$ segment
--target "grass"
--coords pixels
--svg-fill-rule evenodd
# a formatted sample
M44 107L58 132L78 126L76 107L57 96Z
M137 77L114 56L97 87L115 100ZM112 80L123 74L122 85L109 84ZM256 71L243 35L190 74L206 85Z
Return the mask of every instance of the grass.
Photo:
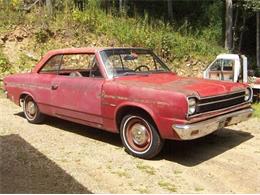
M72 13L72 23L84 24L88 26L87 30L96 34L104 34L109 39L115 39L120 45L152 48L160 55L172 61L176 59L180 59L184 57L190 56L203 58L205 56L214 56L219 53L220 53L221 49L214 40L209 40L209 37L204 35L203 33L197 33L196 35L191 32L182 33L183 28L189 28L188 26L184 27L183 26L179 27L165 23L160 20L153 20L152 24L149 23L149 16L147 15L143 18L134 18L113 16L112 14L106 14L101 10L97 8L93 9L89 9L84 12L82 12L75 10Z
M128 173L124 170L115 170L117 171L113 171L110 173L120 176L118 177L122 177L129 178L130 177Z
M177 191L175 185L166 181L162 181L158 182L158 185L162 188L167 190L171 192L176 192Z
M149 190L145 187L141 188L133 189L137 191L141 194L148 194L149 192Z
M183 171L175 170L174 169L174 174L181 174L182 172Z
M201 187L196 187L195 190L197 192L203 191L205 189Z
M260 118L260 104L258 103L256 103L252 105L254 111L253 116L257 118Z
M143 172L144 172L150 175L155 175L155 169L152 167L148 165L145 165L141 163L138 163L137 166L137 168Z
M0 78L3 77L4 74L2 73L8 73L12 72L12 65L11 67L10 63L4 53L3 54L3 50L0 46Z

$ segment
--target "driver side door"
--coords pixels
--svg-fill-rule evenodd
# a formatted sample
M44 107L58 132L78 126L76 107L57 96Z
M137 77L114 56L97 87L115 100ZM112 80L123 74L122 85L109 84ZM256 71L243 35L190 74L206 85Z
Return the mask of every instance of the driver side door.
M59 72L57 76L53 81L52 86L52 101L54 105L54 115L61 118L80 123L96 127L101 127L103 123L103 120L101 116L101 99L100 95L104 81L102 75L97 73L99 70L99 66L96 61L95 53L85 53L83 54L74 54L64 55L60 67ZM96 74L93 74L94 70Z

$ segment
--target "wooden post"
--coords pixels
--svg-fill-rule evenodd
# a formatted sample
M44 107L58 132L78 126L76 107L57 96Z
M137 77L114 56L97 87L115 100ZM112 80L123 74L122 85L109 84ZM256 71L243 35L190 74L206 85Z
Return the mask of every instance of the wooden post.
M232 0L226 0L226 6L225 23L226 26L225 31L225 49L230 50L231 50L232 46L232 27L233 23L232 21L233 15L233 11Z

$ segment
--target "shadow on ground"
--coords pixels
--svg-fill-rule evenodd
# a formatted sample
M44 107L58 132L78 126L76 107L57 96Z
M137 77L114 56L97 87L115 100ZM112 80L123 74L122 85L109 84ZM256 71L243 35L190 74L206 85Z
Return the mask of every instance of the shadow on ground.
M56 164L45 156L19 136L20 135L14 135L2 136L0 138L0 193L92 193L73 178L73 177L69 175L62 169Z
M177 141L167 140L164 147L162 151L154 160L159 160L163 159L167 160L181 164L185 166L195 166L199 164L223 153L245 142L253 137L253 135L247 132L235 130L225 128L214 133L199 139L186 141ZM114 145L118 147L122 147L122 143L118 134L111 133L101 130L74 123L60 119L52 117L48 117L44 124L46 124L57 128L84 136L110 144ZM17 113L18 116L24 117L23 113Z
M242 131L234 130L225 128L220 130L219 130L214 133L199 139L186 141L167 141L161 153L157 158L160 159L164 159L175 162L181 164L185 166L194 166L199 164L223 153L245 142L254 137L250 133Z
M96 140L108 143L109 144L119 147L122 147L122 142L121 144L120 136L117 135L119 134L112 133L98 129L91 127L72 122L64 120L59 118L47 116L43 123L44 124L70 132ZM14 115L19 116L25 118L23 112L19 112Z

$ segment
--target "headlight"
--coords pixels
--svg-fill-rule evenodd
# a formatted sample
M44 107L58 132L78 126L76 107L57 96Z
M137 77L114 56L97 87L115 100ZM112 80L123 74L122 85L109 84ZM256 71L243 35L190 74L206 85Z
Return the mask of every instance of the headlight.
M250 88L246 88L245 93L244 99L245 101L249 101L251 98L251 92Z
M196 98L189 98L188 101L188 114L191 115L195 113L196 111L196 107L197 103Z

